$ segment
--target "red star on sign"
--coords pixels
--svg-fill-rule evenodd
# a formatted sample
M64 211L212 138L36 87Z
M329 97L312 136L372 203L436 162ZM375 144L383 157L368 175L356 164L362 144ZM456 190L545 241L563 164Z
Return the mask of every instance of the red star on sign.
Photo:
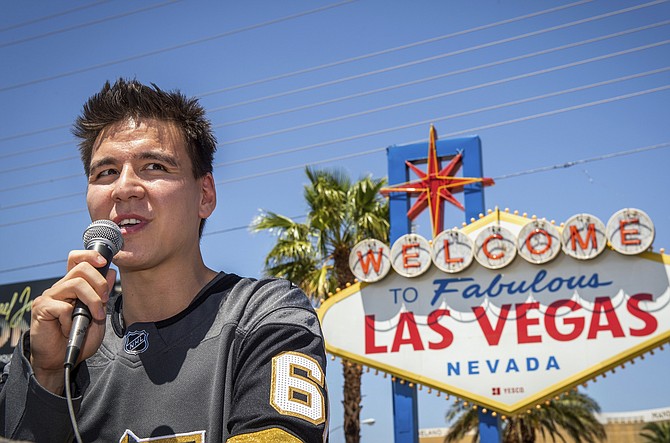
M413 181L384 188L380 192L386 196L392 193L403 192L418 198L407 214L409 219L413 220L424 210L429 206L433 234L434 238L443 228L443 209L445 200L464 211L464 206L452 195L463 191L466 184L480 183L484 186L491 186L495 182L490 178L477 178L455 177L462 165L462 156L460 152L453 158L445 168L441 169L441 163L437 156L436 149L437 134L435 129L431 124L428 155L428 172L423 172L410 162L406 160L406 164L420 179Z

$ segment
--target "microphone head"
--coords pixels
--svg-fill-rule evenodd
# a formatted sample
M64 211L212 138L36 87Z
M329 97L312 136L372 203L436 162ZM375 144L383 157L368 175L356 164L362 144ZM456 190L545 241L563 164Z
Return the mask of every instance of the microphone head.
M112 250L113 254L112 256L119 252L123 246L123 239L121 231L117 224L110 220L103 220L105 219L92 222L85 231L83 235L83 240L85 249L89 249L93 242L97 240L105 242Z

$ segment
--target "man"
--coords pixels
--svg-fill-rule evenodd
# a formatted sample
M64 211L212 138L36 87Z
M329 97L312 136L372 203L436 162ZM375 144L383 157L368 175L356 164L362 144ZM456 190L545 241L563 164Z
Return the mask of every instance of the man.
M0 399L0 431L7 437L41 442L73 440L73 432L64 395L64 360L74 302L77 298L89 306L93 319L85 337L72 385L77 424L83 441L124 442L148 441L193 442L313 442L326 440L328 403L325 382L325 354L318 319L303 292L285 280L253 280L211 270L203 262L199 243L204 223L217 205L212 165L216 142L202 107L192 99L133 81L120 80L89 99L73 131L81 139L80 150L88 180L87 205L92 220L107 219L119 224L124 240L123 249L112 259L120 272L122 295L107 307L115 276L113 269L104 278L97 269L106 263L96 251L80 250L69 252L66 276L33 301L30 330L21 341L3 375ZM143 346L130 346L139 339Z

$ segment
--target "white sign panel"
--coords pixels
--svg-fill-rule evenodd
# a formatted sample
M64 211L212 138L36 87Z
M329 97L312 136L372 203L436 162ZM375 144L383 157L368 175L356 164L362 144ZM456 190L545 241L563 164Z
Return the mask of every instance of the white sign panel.
M378 283L355 285L326 301L319 312L329 352L421 384L439 389L503 413L513 414L527 408L657 346L670 338L670 257L647 252L636 256L628 256L607 248L591 261L559 252L550 262L539 265L518 257L503 267L491 269L476 262L457 273L446 272L435 266L417 277L407 278L392 272ZM528 220L506 215L503 225L517 236ZM556 232L540 225L547 234L542 242L532 243L531 250L550 252L549 238L556 240ZM467 235L478 237L489 228L480 224ZM501 255L500 251L491 246L489 254ZM575 226L586 226L581 218Z

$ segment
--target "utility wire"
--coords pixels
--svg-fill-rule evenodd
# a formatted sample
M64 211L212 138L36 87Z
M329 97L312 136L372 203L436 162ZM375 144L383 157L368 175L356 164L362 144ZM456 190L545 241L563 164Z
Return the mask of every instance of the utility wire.
M79 156L74 156L62 157L62 158L44 161L42 162L24 166L19 166L6 169L0 170L0 174L9 173L37 167L63 162L79 158Z
M11 222L1 223L0 228L3 228L7 227L26 223L30 222L39 221L47 219L51 219L63 216L77 214L86 212L86 209L81 209L68 211L52 214L47 214L40 216L28 219Z
M359 112L275 131L256 135L223 143L222 146L279 134L364 115L422 102L460 93L497 85L513 81L577 66L667 44L670 40L664 41L603 55L506 78L446 92L382 107ZM657 69L581 86L523 99L463 112L441 117L441 120L456 118L528 102L579 91L668 71L670 67L665 67ZM215 164L215 168L248 162L311 149L349 140L351 138L345 138L267 153L236 160ZM78 158L76 155L62 158L23 166L0 170L0 173L13 172ZM25 202L17 205L24 206L43 202L37 201L35 202ZM7 207L0 206L0 210L18 207L15 205ZM369 134L375 135L388 131L382 130ZM62 197L68 198L70 195ZM74 176L66 176L70 178ZM52 198L57 199L61 197Z
M661 87L649 89L632 93L563 108L560 109L495 123L466 129L446 134L442 137L452 137L458 135L471 134L474 132L526 121L534 119L558 114L622 100L670 89L670 85L666 85ZM225 180L215 183L218 185L222 185L246 180L302 168L314 164L318 164L345 159L370 155L383 152L388 147L380 147L373 149L340 157L332 158L314 162L305 163L301 165L267 171ZM395 127L372 133L361 134L343 139L338 140L338 142L351 140L377 134L384 132L390 132L417 126L442 121L438 118ZM417 143L424 140L417 140L409 143Z
M563 170L581 164L589 163L606 160L617 157L639 154L645 152L658 149L662 149L670 147L670 142L666 142L657 144L611 153L589 158L566 162L539 168L534 168L492 178L497 181L528 175L557 170ZM67 262L63 259L50 261L4 269L0 269L0 274L56 264ZM242 225L203 233L203 236L218 235L237 231L250 229L252 225ZM333 159L306 164L300 166L304 167L333 160ZM291 217L292 219L305 218L306 214ZM370 153L375 153L379 150L371 150ZM75 212L84 212L84 210Z
M572 48L621 36L670 24L670 19L660 22L585 40L508 58L471 67L455 70L440 74L402 83L376 89L367 90L362 92L313 103L273 112L227 122L212 126L215 128L227 127L271 117L277 116L321 106L331 104L398 89L461 74L468 73L485 68L489 68L512 62L518 61L563 50ZM220 109L214 108L208 108L208 115ZM648 48L643 47L633 48L641 50ZM620 53L612 53L612 56L621 55ZM601 57L606 57L609 55L605 55Z
M12 268L8 268L0 270L0 273L6 273L47 266L57 264L67 264L67 259L58 259L45 262L41 262L36 264L24 265ZM221 229L211 231L205 230L203 237L221 234L250 229L251 225L244 225ZM290 217L293 221L307 217L306 213Z
M70 144L73 142L70 140L43 146L41 146L30 148L22 149L18 151L7 153L0 155L0 159L18 156L21 155L38 152ZM65 126L70 126L69 124ZM46 132L46 130L42 132Z
M328 141L273 152L221 163L215 164L214 167L220 167L268 158L276 156L308 150L338 143L386 133L400 129L405 129L430 123L434 121L445 121L451 119L475 114L521 104L589 89L614 83L668 71L670 67L663 68L613 79L539 95L475 109L421 121L397 127L384 129Z
M589 89L631 79L668 71L670 67L658 69L572 88L489 106L412 123L356 135L302 146L232 161L214 164L214 168L222 167L292 153L303 151L330 145L382 134L445 120L502 108ZM516 122L524 121L536 118L611 102L669 89L670 85L660 87L623 95L547 112L534 115L464 130L447 135L452 136L500 126ZM45 202L42 200L19 203L5 207L0 207L0 210L27 206ZM49 201L73 197L74 193L50 198ZM253 178L258 175L243 176L243 179ZM258 174L265 175L270 173L264 172ZM284 169L276 171L283 173ZM220 184L229 182L225 181Z
M9 135L5 137L0 137L0 143L19 138L28 137L32 135L41 134L45 132L49 132L54 131L60 129L65 129L70 127L70 123L62 125L52 126L49 128L36 129L31 131L22 132L15 134ZM16 152L8 155L2 157L7 157L18 154ZM21 152L18 152L19 155Z
M108 3L112 0L102 0L90 4L84 5L60 12L30 20L19 23L2 28L0 28L0 33L37 23L61 16L66 15L103 4Z
M591 162L629 155L637 154L648 151L670 147L670 142L665 142L657 144L625 151L621 151L596 157L568 162L542 168L538 168L505 175L493 178L496 180L503 180L520 176L558 169L564 169L579 164ZM384 147L325 159L301 164L245 176L221 181L215 184L222 185L269 175L301 169L311 166L380 153L387 149ZM68 215L83 213L86 209L81 209L53 214L49 214L29 219L0 224L0 228ZM455 135L461 135L478 129L504 125L537 118L536 116L530 116L519 119L516 119L485 126L478 128L473 128L447 134L442 137L451 137ZM404 144L419 143L426 140L420 139ZM564 111L560 109L551 113L558 113ZM543 113L542 118L550 113Z
M82 73L131 61L183 48L233 35L286 21L316 13L351 3L358 0L345 0L340 2L327 5L321 7L253 25L214 35L159 49L138 54L131 56L102 63L61 73L0 88L0 92L4 92L66 77Z
M43 38L48 37L78 29L106 22L140 13L170 5L184 0L170 0L165 2L148 6L142 8L112 16L106 17L56 30L4 43L0 43L0 48L3 48Z
M207 231L206 229L202 237L214 235L242 230L248 230L252 225L242 225L239 226L211 231ZM293 220L301 219L307 217L306 213L298 215L287 217Z
M563 24L506 38L470 47L433 56L376 70L366 72L316 84L239 102L215 108L214 111L224 110L261 102L268 100L292 95L342 83L392 71L454 56L463 54L477 50L512 42L558 30L562 30L575 26L633 11L638 9L655 5L659 3L667 2L669 0L656 0L651 2L591 17L570 22Z
M284 110L252 117L236 121L213 125L214 129L253 121L265 118L333 103L396 89L425 82L496 66L537 56L555 52L630 34L670 24L670 19L655 23L585 40L508 58L467 68L451 71L441 74L399 84L315 103L300 106ZM21 151L0 155L0 159L54 148L72 143L70 140L46 146L26 149ZM660 43L656 43L614 53L607 54L599 57L609 58L666 44L667 40ZM267 136L263 134L227 142L221 144L221 146ZM208 114L222 110L221 106L217 108L211 108L207 109ZM595 61L596 57L588 60Z
M668 44L670 40L664 41L627 50L574 62L501 79L476 85L427 96L379 107L357 112L281 129L264 133L257 134L228 141L221 144L221 146L228 146L234 144L258 139L331 123L393 109L434 100L461 93L468 92L492 86L496 86L514 81L532 77L578 66L597 61L605 60L606 59ZM667 67L632 76L622 77L619 80L625 80L639 76L649 75L667 71Z
M302 69L265 78L231 86L199 94L197 96L202 97L227 92L291 77L303 74L317 71L387 54L443 40L516 22L580 5L594 1L592 0L582 0L576 2L516 17L447 34L370 53Z
M59 260L54 260L46 262L42 262L34 264L25 265L12 268L8 268L0 270L0 273L6 273L24 270L29 269L62 263L66 263L68 259L57 259Z
M86 193L81 191L77 192L53 197L49 197L38 200L28 201L30 202L24 202L8 205L1 205L0 210L6 210L13 209L21 207L29 206L51 202L58 200L61 200L74 197L81 197Z
M84 172L76 174L69 174L71 175L57 177L31 182L24 184L15 184L5 188L0 189L0 192L7 192L45 184L49 184L60 181L76 178L84 178Z
M658 144L622 151L611 153L589 158L566 162L554 165L531 169L499 176L492 178L496 181L499 181L516 177L544 172L569 168L581 164L589 163L624 156L633 155L653 150L666 148L670 147L670 141Z
M312 72L340 65L406 49L433 42L499 26L538 16L587 3L594 1L592 0L582 0L573 3L543 10L538 12L524 15L505 20L460 31L408 44L387 49L317 66L269 77L262 79L209 92L197 94L199 97L232 90L239 89L253 85L265 83L275 80L286 78L305 73ZM68 123L50 128L33 131L0 138L0 142L16 138L28 136L36 133L49 131L69 127Z

